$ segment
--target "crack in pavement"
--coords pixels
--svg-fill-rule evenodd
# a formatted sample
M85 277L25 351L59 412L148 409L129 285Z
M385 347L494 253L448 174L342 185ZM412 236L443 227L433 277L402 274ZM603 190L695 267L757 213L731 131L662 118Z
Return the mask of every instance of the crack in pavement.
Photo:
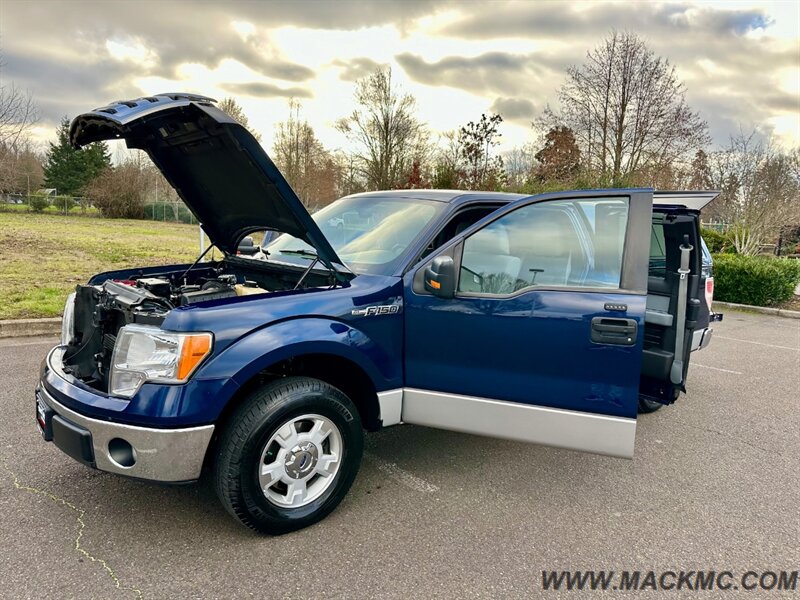
M736 443L739 443L749 447L771 455L777 455L783 458L785 454L767 449L740 438L737 435L707 427L695 425L684 421L675 421L679 424L701 431L715 434L728 439Z
M20 482L19 478L4 462L0 464L5 472L11 476L14 485L16 489L30 494L43 496L57 503L59 503L76 513L76 520L78 524L77 534L74 540L74 550L94 563L100 564L105 572L106 572L114 583L115 588L121 591L132 591L139 600L143 600L144 597L142 591L137 588L123 586L121 581L109 564L104 559L96 557L91 554L81 545L81 541L86 524L84 520L85 510L81 509L70 502L47 491L28 486Z

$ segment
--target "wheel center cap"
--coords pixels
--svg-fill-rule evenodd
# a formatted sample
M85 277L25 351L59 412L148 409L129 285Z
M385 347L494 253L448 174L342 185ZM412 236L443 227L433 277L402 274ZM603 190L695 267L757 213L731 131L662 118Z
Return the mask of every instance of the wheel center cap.
M285 469L288 475L293 478L298 479L305 477L316 467L319 453L317 447L311 442L303 442L292 448L288 454L285 463Z

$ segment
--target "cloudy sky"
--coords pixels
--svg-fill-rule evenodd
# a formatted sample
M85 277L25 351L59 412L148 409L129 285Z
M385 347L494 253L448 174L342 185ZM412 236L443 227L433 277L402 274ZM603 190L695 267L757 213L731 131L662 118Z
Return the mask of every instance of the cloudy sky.
M461 2L438 0L349 2L320 0L312 2L201 2L197 1L75 2L0 0L0 41L3 85L12 82L32 92L41 110L41 122L34 135L40 143L52 137L57 120L113 101L168 91L190 91L218 98L233 96L240 102L269 149L274 123L286 118L289 97L301 100L303 113L329 148L346 148L346 141L332 128L335 121L352 110L353 82L380 65L391 65L397 82L418 99L418 114L436 132L451 130L489 110L505 117L503 145L506 149L532 140L529 122L554 98L568 66L577 63L613 28L637 31L658 54L668 57L687 86L689 103L709 122L714 143L723 144L739 127L768 129L785 145L800 145L800 3L795 1L741 2Z

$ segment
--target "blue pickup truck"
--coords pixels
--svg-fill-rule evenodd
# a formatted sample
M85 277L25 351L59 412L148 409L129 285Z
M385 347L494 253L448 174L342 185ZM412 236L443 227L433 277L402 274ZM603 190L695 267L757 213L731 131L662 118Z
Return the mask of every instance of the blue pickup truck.
M256 531L275 535L304 527L328 515L348 492L361 463L364 432L407 423L625 457L633 455L637 414L675 401L684 389L691 352L710 342L712 317L698 223L700 208L715 197L713 192L655 192L649 189L584 190L532 196L487 192L427 190L373 192L344 197L311 216L254 137L206 97L183 94L167 94L116 103L78 116L70 127L74 146L118 138L148 154L197 217L222 259L103 273L78 286L65 306L61 342L45 358L36 391L36 418L44 439L91 468L148 480L176 483L195 481L206 468L227 511ZM239 241L265 229L282 233L257 251L238 255Z

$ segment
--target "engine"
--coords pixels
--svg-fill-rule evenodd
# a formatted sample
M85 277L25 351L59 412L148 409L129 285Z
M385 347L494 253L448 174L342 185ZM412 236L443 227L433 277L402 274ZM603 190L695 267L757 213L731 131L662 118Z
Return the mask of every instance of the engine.
M178 277L141 277L134 279L108 279L100 285L81 285L77 287L74 311L74 337L64 355L64 370L83 381L100 389L106 389L112 355L119 329L128 324L160 326L170 311L176 307L245 295L268 292L251 281L237 282L237 275L206 271L204 275L188 283Z
M134 285L137 290L143 291L168 302L171 307L179 306L212 300L237 296L236 288L237 284L235 275L220 275L215 278L191 285L174 285L169 279L158 277L145 277L130 282L126 281L121 283Z

